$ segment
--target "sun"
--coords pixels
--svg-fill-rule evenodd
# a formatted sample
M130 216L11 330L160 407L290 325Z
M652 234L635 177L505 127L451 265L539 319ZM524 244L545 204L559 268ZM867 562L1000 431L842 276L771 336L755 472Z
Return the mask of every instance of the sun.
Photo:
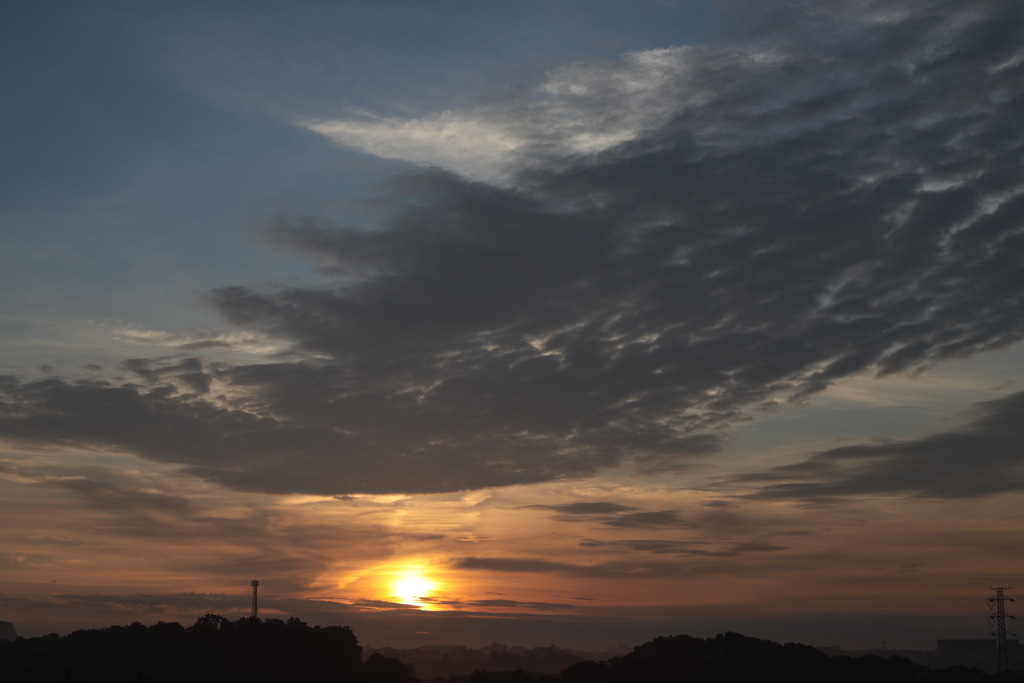
M433 605L429 598L438 588L438 583L427 577L419 567L405 570L396 575L392 583L392 598L404 604L417 606L422 609L431 609Z

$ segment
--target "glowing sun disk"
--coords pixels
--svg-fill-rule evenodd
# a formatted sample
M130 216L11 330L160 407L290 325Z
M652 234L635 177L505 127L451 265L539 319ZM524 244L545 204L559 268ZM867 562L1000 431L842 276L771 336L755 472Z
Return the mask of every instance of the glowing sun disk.
M429 608L430 603L423 600L437 589L437 583L416 572L409 572L403 574L395 579L392 585L393 595L399 602L424 608Z

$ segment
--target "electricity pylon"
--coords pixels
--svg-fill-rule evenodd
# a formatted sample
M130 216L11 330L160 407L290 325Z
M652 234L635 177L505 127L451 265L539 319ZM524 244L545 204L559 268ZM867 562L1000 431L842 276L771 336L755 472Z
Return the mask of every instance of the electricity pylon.
M1009 665L1006 639L1007 633L1005 620L1007 616L1015 620L1013 615L1007 615L1005 611L1005 601L1015 602L1012 598L1006 597L1003 592L1010 587L992 587L995 595L987 600L990 607L995 610L994 614L989 616L990 625L995 626L996 630L988 634L995 638L997 649L997 673L1002 671L1009 670ZM1016 636L1015 632L1008 635Z

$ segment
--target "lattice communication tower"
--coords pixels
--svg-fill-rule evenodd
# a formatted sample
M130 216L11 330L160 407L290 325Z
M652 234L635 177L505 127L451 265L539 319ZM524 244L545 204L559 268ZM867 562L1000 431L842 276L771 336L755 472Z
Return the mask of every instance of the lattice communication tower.
M259 584L258 580L251 580L252 594L251 617L256 618L258 617L258 608L257 595Z
M1006 617L1016 618L1005 613L1005 601L1015 602L1012 598L1007 597L1003 594L1010 587L994 587L990 589L996 594L988 599L989 606L994 610L994 614L989 616L990 625L994 626L995 630L988 635L995 638L997 649L997 673L1009 670L1009 665L1006 638L1008 633L1006 629ZM1008 635L1016 636L1015 632Z

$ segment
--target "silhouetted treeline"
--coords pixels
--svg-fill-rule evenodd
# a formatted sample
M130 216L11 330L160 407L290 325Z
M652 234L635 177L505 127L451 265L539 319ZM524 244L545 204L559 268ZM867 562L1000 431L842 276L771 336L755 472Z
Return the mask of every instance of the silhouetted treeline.
M137 622L130 625L78 631L59 638L56 634L0 643L0 680L74 681L84 683L112 683L119 682L178 683L186 681L297 681L335 681L339 683L409 683L412 678L402 663L377 655L363 662L356 637L348 626L311 627L294 617L286 620L245 618L234 621L208 613L186 629L181 624L161 622L149 628Z
M187 628L173 622L147 627L140 624L78 631L63 637L54 635L0 642L0 680L90 683L172 683L222 681L231 683L285 681L353 683L415 683L411 670L399 660L375 652L363 662L356 637L348 627L311 627L295 618L289 620L244 618L233 622L217 615L206 615ZM831 657L810 646L792 643L784 644L728 633L705 639L683 636L660 637L634 649L631 653L599 662L585 661L570 665L557 675L525 671L480 671L448 678L456 683L1024 683L1021 673L990 674L962 667L932 670L897 656Z
M636 648L629 654L600 662L582 662L569 667L561 673L561 683L914 683L966 683L1000 681L1004 678L962 667L932 670L900 657L883 658L869 655L853 658L844 656L831 657L810 646L794 643L782 644L727 632L707 639L684 636L661 637ZM1004 677L1015 683L1023 680L1018 673ZM484 678L471 683L493 683Z

